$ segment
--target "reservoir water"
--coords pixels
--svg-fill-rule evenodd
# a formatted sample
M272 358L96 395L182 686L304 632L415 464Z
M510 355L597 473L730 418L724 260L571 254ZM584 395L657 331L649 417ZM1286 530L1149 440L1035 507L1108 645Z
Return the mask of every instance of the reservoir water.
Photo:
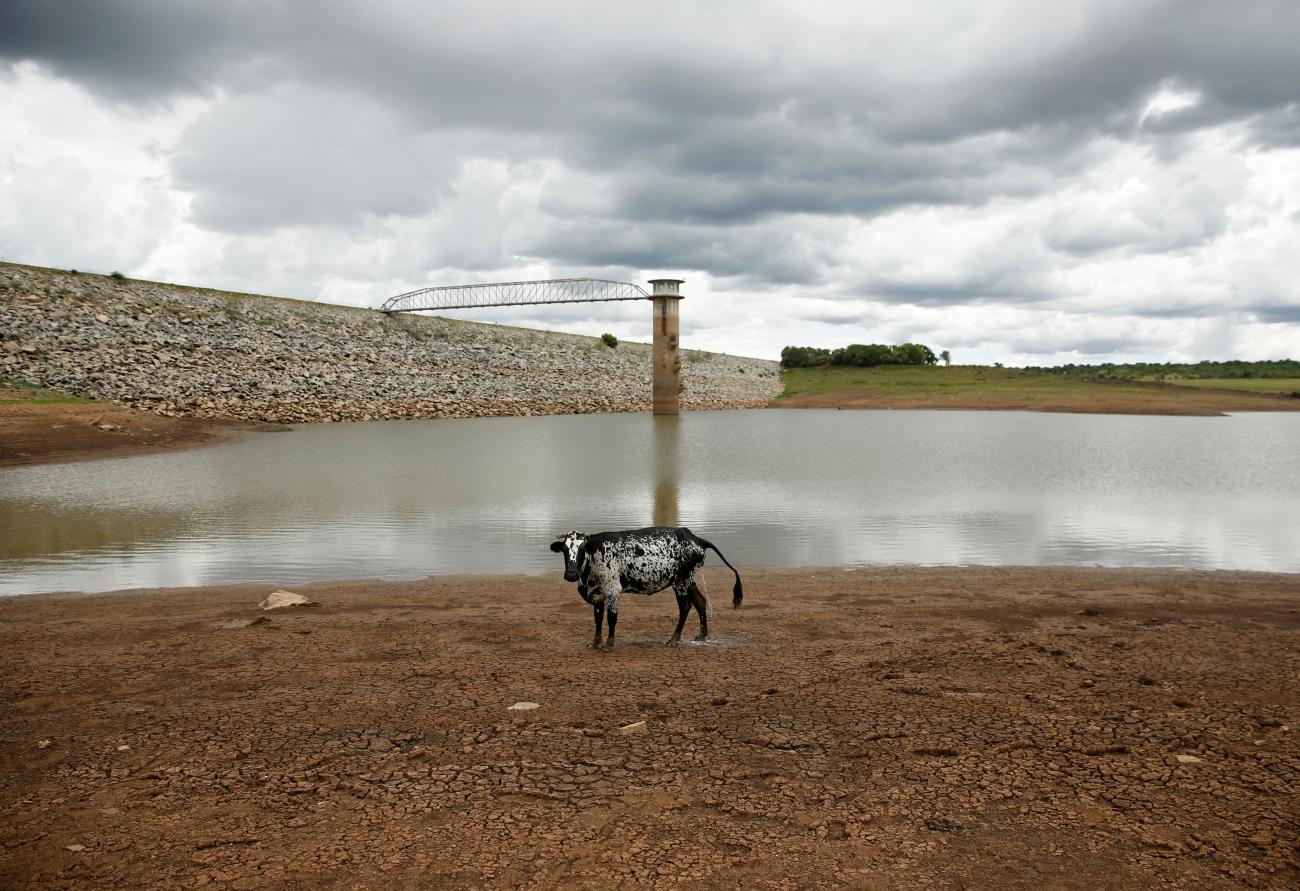
M1300 413L1244 414L1221 419L1024 413L757 410L689 413L673 419L638 414L362 423L309 426L211 448L112 460L0 470L0 595L260 581L285 586L320 578L416 578L431 574L560 571L548 544L558 533L681 524L714 541L736 565L987 564L1084 564L1300 571Z

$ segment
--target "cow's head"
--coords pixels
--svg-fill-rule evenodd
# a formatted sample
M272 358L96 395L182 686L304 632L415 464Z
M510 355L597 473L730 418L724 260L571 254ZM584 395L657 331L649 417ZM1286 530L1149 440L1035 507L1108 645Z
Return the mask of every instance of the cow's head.
M551 551L563 554L565 564L564 577L567 582L576 582L581 572L582 563L585 558L584 546L588 538L586 534L576 531L572 531L566 535L558 537L550 546Z

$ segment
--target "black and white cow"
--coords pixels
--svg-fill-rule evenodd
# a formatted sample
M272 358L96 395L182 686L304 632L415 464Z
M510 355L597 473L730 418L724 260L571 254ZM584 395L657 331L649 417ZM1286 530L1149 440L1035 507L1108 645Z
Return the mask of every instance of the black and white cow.
M715 546L683 527L652 527L641 529L588 535L575 531L556 539L549 548L565 557L565 581L578 582L579 595L594 608L595 634L591 648L610 650L614 645L620 593L653 594L670 586L675 590L680 619L667 645L677 645L692 605L696 609L700 622L699 642L708 638L707 599L694 582L694 574L704 561L706 549L713 549L736 576L733 592L733 606L739 609L743 596L740 575ZM601 645L602 620L608 614L608 638Z

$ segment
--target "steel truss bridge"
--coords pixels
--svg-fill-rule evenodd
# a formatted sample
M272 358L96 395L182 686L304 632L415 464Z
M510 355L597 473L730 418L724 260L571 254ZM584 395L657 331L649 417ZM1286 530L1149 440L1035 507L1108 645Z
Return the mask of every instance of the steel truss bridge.
M397 295L386 300L379 309L384 313L464 309L504 306L590 302L606 302L651 299L651 295L636 284L602 279L571 278L566 279L457 285L424 288Z

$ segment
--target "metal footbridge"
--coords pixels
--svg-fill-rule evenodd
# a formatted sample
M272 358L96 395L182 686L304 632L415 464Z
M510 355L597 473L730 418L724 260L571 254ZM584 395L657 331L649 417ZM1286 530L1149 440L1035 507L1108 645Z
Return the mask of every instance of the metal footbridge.
M654 299L637 284L592 278L570 278L565 279L513 282L503 282L429 287L400 294L386 300L379 309L384 313L471 309L504 306L555 304L586 302L605 302Z
M652 400L654 414L678 415L681 389L680 321L681 279L651 279L652 294L634 283L588 278L570 278L549 280L471 284L429 287L400 294L386 300L379 309L385 313L453 310L508 306L646 300L652 301Z

